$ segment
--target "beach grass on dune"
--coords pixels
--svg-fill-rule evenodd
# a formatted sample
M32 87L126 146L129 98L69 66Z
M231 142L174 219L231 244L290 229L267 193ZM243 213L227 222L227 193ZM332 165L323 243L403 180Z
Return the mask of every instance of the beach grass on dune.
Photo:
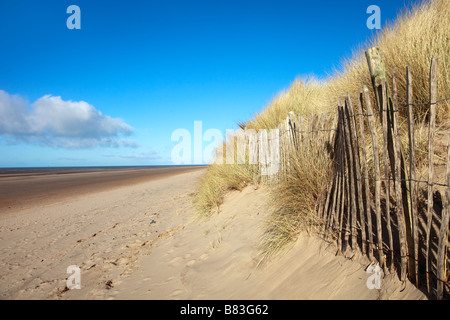
M280 93L260 112L250 120L239 125L251 129L273 129L287 117L290 111L306 116L317 113L335 112L338 100L343 99L348 92L353 101L357 100L359 91L365 86L372 87L364 50L374 46L379 48L384 59L389 84L394 72L397 80L399 103L400 107L405 104L406 80L406 66L410 66L413 77L413 103L426 103L429 98L429 73L431 57L436 57L438 61L438 100L450 97L450 7L448 0L421 1L399 15L397 19L355 50L351 56L343 60L341 70L335 71L326 80L320 81L314 78L294 80L290 88ZM272 188L272 202L274 209L267 225L266 238L263 242L262 249L267 256L275 253L296 238L300 230L317 223L312 216L318 197L325 187L330 168L330 158L325 156L318 158L317 151L311 149L300 152L293 152L289 155L292 165L288 176ZM210 165L200 184L195 202L199 212L203 215L208 215L219 207L225 194L230 190L240 190L247 185L259 183L258 173L254 166L246 165ZM418 172L427 167L427 125L428 105L415 107ZM450 100L439 104L437 111L437 127L440 132L450 129ZM406 132L406 114L400 112L400 131ZM373 170L373 161L369 156L368 163L369 170ZM378 130L382 129L377 121Z

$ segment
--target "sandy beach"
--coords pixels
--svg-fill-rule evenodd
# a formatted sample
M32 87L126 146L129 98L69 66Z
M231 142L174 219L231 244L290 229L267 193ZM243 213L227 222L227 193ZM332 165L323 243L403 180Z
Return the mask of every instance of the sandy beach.
M366 284L369 274L365 271L370 261L360 256L352 260L336 255L334 247L313 236L301 235L296 243L276 260L262 263L259 248L261 237L265 229L265 220L270 210L267 204L268 191L264 188L248 187L242 191L234 191L228 194L218 214L198 220L191 202L199 179L206 170L202 168L190 168L143 177L142 172L125 179L106 178L87 186L81 180L68 195L67 189L51 190L28 201L17 199L3 205L0 217L0 299L7 299L270 299L425 299L424 295L411 284L401 284L396 275L388 275L382 279L381 290L370 290ZM81 289L67 289L68 266L79 266Z
M13 213L27 208L36 207L62 201L96 192L108 190L170 176L174 174L188 172L200 169L195 166L190 167L186 166L162 166L160 167L151 167L97 168L49 169L23 169L19 170L11 169L0 173L0 215L8 213Z

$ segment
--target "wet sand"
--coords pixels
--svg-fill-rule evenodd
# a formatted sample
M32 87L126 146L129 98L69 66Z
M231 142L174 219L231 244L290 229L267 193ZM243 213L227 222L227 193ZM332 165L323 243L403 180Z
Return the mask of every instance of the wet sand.
M85 168L70 169L6 171L0 174L0 215L16 212L28 208L60 202L78 196L86 195L92 193L163 178L178 174L196 171L206 168L202 166L169 166L165 167L103 168Z

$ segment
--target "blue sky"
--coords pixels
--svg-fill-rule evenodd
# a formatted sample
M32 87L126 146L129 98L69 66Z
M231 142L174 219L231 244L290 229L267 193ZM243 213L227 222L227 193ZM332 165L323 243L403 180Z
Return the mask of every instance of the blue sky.
M374 32L366 27L367 7L374 4L380 6L382 22L391 21L405 5L403 0L302 1L188 0L127 1L121 0L98 1L72 0L34 1L2 0L0 4L0 167L45 166L94 166L171 164L171 150L177 142L171 141L172 132L180 127L194 133L194 121L202 121L202 131L212 128L222 130L236 128L236 122L247 120L267 105L276 94L289 86L297 76L313 75L324 78L360 43L364 42ZM68 30L66 22L70 15L65 11L71 4L81 8L81 30Z

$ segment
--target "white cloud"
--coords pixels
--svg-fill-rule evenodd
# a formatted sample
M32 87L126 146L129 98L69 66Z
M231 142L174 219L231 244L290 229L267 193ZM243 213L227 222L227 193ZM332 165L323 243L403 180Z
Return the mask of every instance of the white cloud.
M26 113L27 115L27 103L24 99L17 95L10 95L4 91L0 90L0 134L23 134L28 131L27 126Z
M136 147L136 143L132 140L120 138L121 134L127 136L133 132L133 128L122 120L105 115L93 106L83 101L64 101L58 96L45 95L30 105L24 99L17 95L11 95L4 91L0 90L0 134L9 138L8 143L24 142L55 147L72 148L86 148L98 146L109 147Z

